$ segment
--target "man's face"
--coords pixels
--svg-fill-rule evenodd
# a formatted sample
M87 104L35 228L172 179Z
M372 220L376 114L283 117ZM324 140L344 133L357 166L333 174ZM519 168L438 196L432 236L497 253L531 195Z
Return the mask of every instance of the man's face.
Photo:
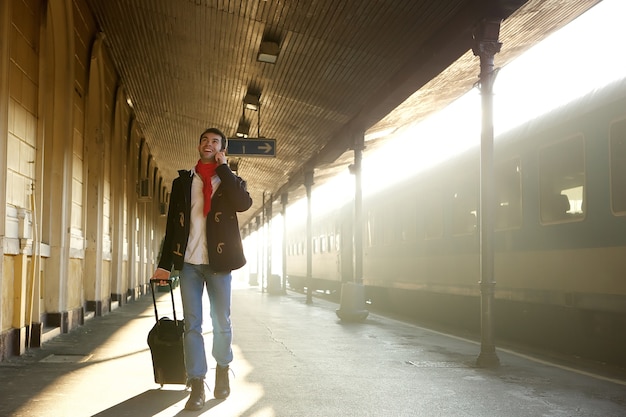
M215 162L215 154L220 151L221 147L221 136L215 133L209 132L202 135L198 148L200 158L203 163Z

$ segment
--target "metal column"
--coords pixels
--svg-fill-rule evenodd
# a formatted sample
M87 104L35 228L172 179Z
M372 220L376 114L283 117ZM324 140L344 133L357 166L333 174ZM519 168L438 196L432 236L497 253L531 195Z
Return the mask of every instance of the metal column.
M363 234L362 211L362 171L361 167L362 157L362 153L364 149L364 134L361 132L354 137L354 164L351 168L351 172L355 175L355 196L353 233L354 255L354 273L353 282L345 282L341 288L341 294L340 307L336 312L337 316L342 320L347 321L360 321L365 320L369 313L365 308L365 293L363 283Z
M270 193L268 193L268 199L264 203L265 220L266 234L266 263L266 288L268 292L275 292L276 290L275 282L273 282L272 269L272 243L272 225L273 219L272 221L273 211L272 213L273 195ZM265 198L265 192L264 194L264 200Z
M259 273L261 277L261 292L264 293L267 287L267 283L269 279L268 271L269 269L270 248L268 246L268 235L269 221L267 218L266 195L266 191L264 191L262 195L262 202L261 221L259 241L262 255L261 256L262 262L259 266Z
M307 268L306 285L307 287L306 300L307 305L312 303L312 230L312 210L311 195L314 173L312 170L305 173L305 185L307 197L307 223L306 227L307 239Z
M478 26L474 36L474 44L473 51L475 55L480 57L480 79L479 83L481 95L482 114L480 172L480 247L481 331L481 351L477 360L477 365L483 367L497 367L500 363L495 350L494 331L494 298L495 288L494 265L494 241L495 185L493 155L493 86L497 72L494 68L494 57L500 50L502 44L498 41L501 19L486 19Z
M353 230L354 246L354 282L361 285L363 281L363 241L362 200L362 155L364 148L364 135L359 135L355 138L354 153L354 165L355 187L354 216Z
M287 268L287 230L287 213L288 197L288 193L283 193L281 196L281 209L283 220L283 232L282 255L282 292L286 294Z
M261 218L257 215L255 218L254 228L255 236L256 258L256 271L255 275L250 275L249 285L254 286L259 285L259 278L262 274L263 257L262 256L262 241L260 236L261 222Z

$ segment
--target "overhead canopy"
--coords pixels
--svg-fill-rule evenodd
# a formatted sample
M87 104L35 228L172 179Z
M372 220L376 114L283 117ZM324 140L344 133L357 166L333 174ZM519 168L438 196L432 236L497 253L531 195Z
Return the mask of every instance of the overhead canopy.
M313 1L257 0L87 0L99 24L160 175L168 186L181 168L190 168L198 158L196 147L199 134L207 127L216 126L233 138L241 121L249 126L250 138L262 137L276 139L276 156L268 158L231 156L255 201L253 208L241 216L242 225L250 221L260 212L264 194L280 200L279 195L289 191L291 202L300 195L305 171L315 170L315 183L321 183L351 162L349 150L355 134L382 131L419 120L468 91L477 80L479 71L478 59L471 54L473 28L484 18L504 19L500 37L503 47L495 61L499 67L591 7L598 1L526 0L317 0ZM259 104L257 111L243 108L246 99ZM384 138L368 142L368 151L385 142Z

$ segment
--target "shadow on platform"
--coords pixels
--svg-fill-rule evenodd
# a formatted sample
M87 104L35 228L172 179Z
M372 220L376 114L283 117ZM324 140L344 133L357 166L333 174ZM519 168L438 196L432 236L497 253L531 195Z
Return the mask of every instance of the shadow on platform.
M172 409L172 413L165 413L168 415L178 415L177 410L180 410L180 415L191 416L200 415L223 401L214 399L207 400L205 407L196 413L191 412L184 410L184 404L190 392L184 389L177 390L157 389L153 389L144 392L123 402L94 415L93 417L121 417L130 416L134 417L138 416L157 415L164 412L180 402L180 406L175 406L176 410Z
M190 394L185 390L173 390L153 389L144 392L110 408L94 415L100 417L118 417L127 416L150 415L155 415L170 407L184 399Z

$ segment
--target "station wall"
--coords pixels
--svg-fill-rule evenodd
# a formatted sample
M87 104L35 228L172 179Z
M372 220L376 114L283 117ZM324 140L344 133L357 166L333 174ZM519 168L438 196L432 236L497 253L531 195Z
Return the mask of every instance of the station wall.
M148 288L147 282L154 268L165 224L160 208L166 195L159 173L140 125L136 120L125 91L94 18L84 0L15 0L0 3L0 166L0 194L5 202L0 205L0 233L2 260L0 267L0 360L23 353L28 346L41 346L50 328L68 332L91 317L103 314L144 294Z

